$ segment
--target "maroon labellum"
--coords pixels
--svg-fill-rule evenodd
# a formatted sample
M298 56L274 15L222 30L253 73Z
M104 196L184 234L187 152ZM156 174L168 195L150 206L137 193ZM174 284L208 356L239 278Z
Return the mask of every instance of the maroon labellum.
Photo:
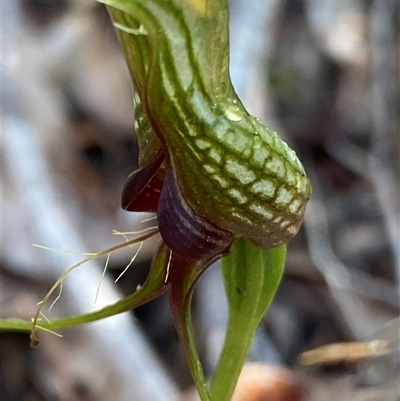
M161 236L170 249L181 256L193 260L199 260L208 259L218 254L223 255L233 240L232 234L215 226L200 216L196 214L184 198L179 188L175 173L170 166L166 171L164 182L158 206L158 223Z
M128 178L122 193L122 208L129 211L146 212L156 212L157 214L160 233L167 246L176 254L186 259L193 260L209 260L215 256L225 254L234 238L232 234L214 225L195 213L183 196L180 190L175 173L169 163L165 165L165 173L162 164L164 158L162 154L151 162L132 173Z

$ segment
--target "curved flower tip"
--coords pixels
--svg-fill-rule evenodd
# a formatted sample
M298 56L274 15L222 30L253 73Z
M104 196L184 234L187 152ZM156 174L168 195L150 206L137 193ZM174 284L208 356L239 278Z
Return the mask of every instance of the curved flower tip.
M121 206L124 210L140 212L157 212L158 203L163 183L163 175L159 168L161 165L164 158L164 154L159 154L154 160L131 173L128 178L122 191L121 202Z

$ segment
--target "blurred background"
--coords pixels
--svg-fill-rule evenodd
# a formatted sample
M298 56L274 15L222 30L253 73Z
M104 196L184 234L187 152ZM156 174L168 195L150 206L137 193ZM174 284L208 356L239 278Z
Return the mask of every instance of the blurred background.
M231 30L231 69L233 84L249 111L279 133L298 153L315 188L300 234L290 242L285 276L276 297L258 332L234 401L399 400L399 289L400 273L399 218L399 60L399 1L391 0L230 0ZM119 207L120 193L126 176L137 167L137 148L133 127L132 85L114 32L104 7L93 0L2 0L2 130L0 147L2 184L0 287L0 312L3 317L33 318L38 303L58 277L69 267L83 258L79 253L96 252L123 241L111 231L134 231L153 225L150 216L124 212ZM173 326L167 301L163 297L131 313L77 328L60 331L62 337L40 332L41 347L31 350L28 335L0 330L0 401L150 401L194 400L191 378ZM79 268L65 280L62 296L51 312L44 312L50 318L77 314L97 309L133 292L144 281L158 238L145 242L135 263L116 284L116 280L137 249L130 248L112 256L95 304L95 299L105 260L96 260ZM207 271L196 288L193 313L202 361L207 375L212 375L223 340L227 311L221 276L217 264ZM31 246L37 244L70 253L52 252Z

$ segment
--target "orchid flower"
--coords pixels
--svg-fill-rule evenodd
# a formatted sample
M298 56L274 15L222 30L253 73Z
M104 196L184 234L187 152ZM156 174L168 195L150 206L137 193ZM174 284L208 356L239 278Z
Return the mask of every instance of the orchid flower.
M190 301L194 285L204 270L216 259L228 253L233 243L239 238L245 238L257 247L267 250L283 246L297 233L303 219L306 203L311 194L311 186L295 153L277 134L264 126L259 119L250 116L235 93L229 74L228 15L226 0L100 0L107 6L123 48L136 92L136 131L140 149L139 160L140 168L129 176L122 193L122 207L130 212L156 212L162 243L155 257L165 260L165 281L160 283L160 292L168 288L176 326L187 349L192 371L198 388L202 386L191 330L190 317ZM208 396L205 391L202 395L206 400Z
M101 0L107 7L123 49L135 89L135 120L139 149L139 169L129 176L122 192L122 208L128 211L156 213L158 228L139 240L143 240L159 231L162 240L155 254L146 282L133 294L99 311L84 315L44 322L42 328L52 329L80 324L130 310L168 291L175 324L186 350L191 371L202 401L229 401L248 352L253 335L272 299L281 278L285 259L285 245L299 230L311 191L311 185L297 156L281 138L248 113L235 92L229 74L228 14L226 0ZM229 308L229 319L224 347L210 387L206 383L196 348L191 320L190 307L194 286L207 267L223 255L222 267ZM14 320L2 320L3 328L26 330L30 323ZM33 322L32 341L36 345L35 329L41 306ZM99 253L95 257L110 253L119 246Z

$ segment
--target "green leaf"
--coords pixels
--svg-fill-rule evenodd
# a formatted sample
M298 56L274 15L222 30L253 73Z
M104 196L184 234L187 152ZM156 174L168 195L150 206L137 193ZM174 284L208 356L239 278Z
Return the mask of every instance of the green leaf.
M258 326L273 298L280 282L284 268L286 252L286 245L268 250L260 249L245 238L239 238L231 248L230 254L222 259L222 268L229 309L229 316L225 341L218 365L214 375L211 387L211 397L213 401L230 401L238 378L249 351L252 339Z
M118 314L129 311L152 300L166 290L166 279L168 275L170 253L169 249L163 242L158 249L151 266L149 274L145 282L137 291L113 304L96 311L85 314L39 322L40 329L53 330L76 326L87 323L99 320ZM31 331L32 343L37 344L35 333L35 329L39 327L33 327L32 321L25 321L21 319L13 318L0 319L0 329L23 331Z

